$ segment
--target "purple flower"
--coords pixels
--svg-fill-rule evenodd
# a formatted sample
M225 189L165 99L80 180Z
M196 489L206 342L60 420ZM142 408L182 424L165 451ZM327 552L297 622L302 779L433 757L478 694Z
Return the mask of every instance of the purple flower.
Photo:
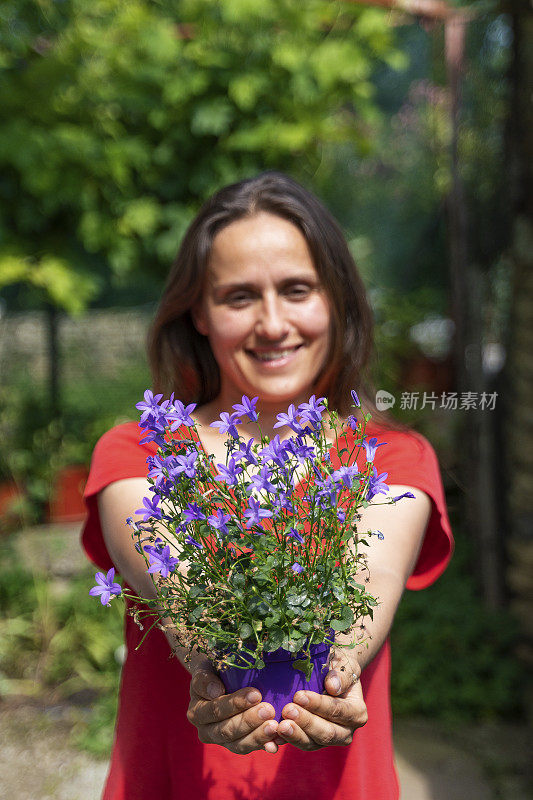
M276 513L280 513L282 509L286 509L292 513L294 513L294 508L291 499L291 492L287 493L280 491L274 495L271 501L276 511Z
M287 452L290 446L287 442L281 442L278 434L270 442L267 447L263 448L260 452L260 454L263 458L270 459L279 466L283 467L288 457Z
M159 492L168 482L164 470L168 471L173 462L173 458L166 459L162 459L157 455L156 455L147 459L148 466L152 469L148 472L148 478L155 478L155 485Z
M384 535L381 531L377 530L375 531L373 531L372 534L377 536L378 540L384 540Z
M298 532L296 528L292 527L288 530L290 531L286 533L287 537L294 538L299 544L303 544L304 540L300 533Z
M269 481L270 473L268 466L264 465L261 469L259 474L253 475L250 482L247 486L247 492L249 493L255 489L257 491L264 491L272 493L276 493L276 487Z
M415 499L415 495L411 492L406 492L394 498L393 497L393 502L396 502L404 498L406 498Z
M151 390L146 390L144 393L144 400L136 404L136 408L142 411L140 422L143 423L150 417L157 419L161 416L161 410L159 403L163 396L163 394L158 394L154 396ZM168 400L166 404L168 405Z
M219 474L215 476L215 480L224 482L229 486L237 485L238 479L238 475L243 471L242 467L236 465L234 457L229 460L229 461L227 466L221 464L217 464L217 469L219 470Z
M174 420L170 426L171 431L175 431L183 425L188 426L194 426L194 421L190 415L195 408L197 404L190 404L185 407L181 401L176 400L167 415L167 419L170 421Z
M166 578L170 573L174 571L176 564L179 563L179 559L170 556L170 546L166 545L162 549L154 547L148 546L143 549L149 554L150 565L147 571L150 573L160 572L162 577Z
M342 466L331 474L331 478L335 483L339 482L339 485L343 485L347 488L350 488L356 476L359 474L357 464L354 464L349 466Z
M244 394L241 399L241 404L235 404L231 407L239 414L248 416L249 420L253 422L258 422L258 415L256 408L258 397L256 397L251 400L246 396Z
M163 437L164 427L163 429L162 425L160 430L149 430L146 436L139 440L139 444L143 445L149 442L154 441L158 447L165 447L166 445L165 439ZM153 426L157 425L153 422Z
M218 509L215 512L215 514L208 517L208 521L210 525L222 534L228 534L227 525L231 518L230 515L224 514L222 510Z
M258 461L253 451L252 452L252 447L254 440L252 437L249 441L245 443L241 443L240 449L235 452L235 457L239 462L245 461L249 464L257 465Z
M357 394L355 390L351 390L351 396L355 407L359 408L361 405L360 401Z
M384 482L388 476L388 473L383 473L378 476L376 467L373 467L373 474L369 478L367 492L365 499L369 501L376 495L381 493L385 494L389 491L389 487Z
M298 436L298 437L289 439L287 443L286 449L294 454L300 463L304 463L306 459L312 459L316 456L315 449L311 446L306 444L304 439Z
M303 429L297 419L298 411L292 403L288 409L287 413L281 413L277 415L278 422L272 427L277 428L285 426L289 427L298 434L302 433Z
M312 425L316 427L320 424L325 407L322 403L326 398L320 398L317 400L314 394L310 399L308 403L302 403L299 407L299 412L302 419L309 421Z
M227 412L222 412L220 415L220 419L209 424L212 427L218 427L220 433L229 433L234 438L238 438L239 434L236 428L236 424L241 424L241 421L236 413L231 415Z
M154 396L150 389L144 392L144 400L135 405L142 413L140 418L139 427L143 430L148 430L147 435L139 442L143 444L147 442L154 441L161 447L165 444L163 437L166 424L166 412L169 402L168 400L164 401L159 405L159 402L163 395L159 394Z
M202 544L193 538L192 536L188 535L185 540L185 543L188 544L192 545L198 549L203 549L203 544Z
M357 424L357 419L352 415L351 414L348 418L347 422L352 431L355 432L357 428L358 422Z
M245 526L249 529L254 525L260 525L262 519L272 517L273 515L271 511L260 507L260 503L251 496L249 499L249 507L244 511L244 515L248 520Z
M101 604L104 605L109 605L112 596L119 596L122 591L120 584L114 582L115 569L111 568L105 576L102 572L97 572L95 575L96 585L90 589L89 594L92 596L100 596Z
M201 508L196 502L194 502L189 504L183 509L182 513L184 518L187 523L190 523L197 520L205 520L206 517Z
M346 512L342 509L337 509L337 517L339 521L341 524L345 522L346 516Z
M297 562L296 562L292 565L291 569L295 574L299 574L303 572L304 568Z
M383 442L379 444L376 442L378 441L376 437L373 437L368 440L365 438L362 443L365 449L367 461L371 462L373 461L378 447L388 443Z
M153 499L145 497L143 499L143 508L136 510L135 513L143 515L143 521L147 521L151 518L162 519L162 510L158 507L160 498L156 494Z
M178 455L175 459L175 465L172 470L171 475L174 477L184 472L186 476L190 478L194 478L196 474L195 463L198 457L198 452L193 449L184 455Z

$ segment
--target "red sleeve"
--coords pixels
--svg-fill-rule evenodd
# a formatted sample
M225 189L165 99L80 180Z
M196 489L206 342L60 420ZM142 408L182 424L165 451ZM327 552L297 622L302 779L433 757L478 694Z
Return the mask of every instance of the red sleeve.
M88 480L84 492L84 497L88 514L82 530L82 545L89 558L101 569L106 570L113 566L103 538L97 504L97 494L108 485L118 480L135 477L146 477L148 470L146 460L148 456L156 453L158 447L152 442L140 446L139 441L144 435L136 422L128 422L115 427L104 434L97 443L93 452Z
M378 447L375 457L375 465L379 474L388 472L386 483L390 485L399 484L421 489L429 496L432 502L432 509L421 550L414 570L406 585L408 589L417 590L428 587L444 572L452 556L454 543L448 516L444 492L438 463L434 450L425 438L416 433L382 429L377 435L379 442L387 442L384 446ZM400 502L410 502L408 499Z

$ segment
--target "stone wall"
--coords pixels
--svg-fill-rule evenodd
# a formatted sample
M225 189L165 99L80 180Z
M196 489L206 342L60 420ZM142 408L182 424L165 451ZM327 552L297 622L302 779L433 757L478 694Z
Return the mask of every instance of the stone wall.
M60 368L62 380L69 381L95 372L104 377L113 377L120 366L129 363L146 364L145 345L146 335L153 311L151 307L150 308L92 310L82 316L74 318L61 314L58 319L60 358ZM47 324L45 312L34 311L7 315L0 318L0 378L4 383L13 380L19 370L23 370L36 382L45 382L47 374Z

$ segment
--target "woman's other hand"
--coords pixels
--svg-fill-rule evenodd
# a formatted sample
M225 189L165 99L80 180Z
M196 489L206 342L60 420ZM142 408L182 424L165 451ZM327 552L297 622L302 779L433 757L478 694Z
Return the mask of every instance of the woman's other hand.
M320 694L309 691L298 691L294 697L294 702L287 704L282 711L283 718L278 727L276 743L289 743L303 750L315 750L330 746L345 746L351 743L356 729L365 725L368 716L359 678L361 669L355 658L344 653L332 659L332 667L326 676L324 683L326 694Z
M278 747L273 741L277 733L278 724L274 718L275 712L272 705L261 702L262 698L260 692L253 687L243 688L231 694L225 694L224 686L208 660L199 658L190 668L191 673L190 694L191 698L187 715L188 719L197 729L200 742L207 744L219 744L235 754L247 754L257 750L265 750L272 753L277 752Z

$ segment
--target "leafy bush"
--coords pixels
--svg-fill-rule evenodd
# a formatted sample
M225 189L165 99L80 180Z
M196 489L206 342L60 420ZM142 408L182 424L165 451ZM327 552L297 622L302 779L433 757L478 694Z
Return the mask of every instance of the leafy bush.
M426 716L451 722L504 719L521 714L521 689L525 672L514 655L518 637L518 627L508 611L488 612L477 594L475 580L472 573L472 558L463 532L458 532L456 552L448 569L435 585L421 592L406 592L397 614L392 633L392 700L394 713Z
M75 741L96 754L108 754L112 736L123 646L121 609L116 605L103 615L100 607L88 593L94 571L89 566L65 584L63 580L51 579L35 574L15 563L14 548L4 543L0 549L0 560L4 566L0 573L0 695L14 694L35 696L79 704L81 698L90 699L92 706L89 717L83 712L74 728Z

